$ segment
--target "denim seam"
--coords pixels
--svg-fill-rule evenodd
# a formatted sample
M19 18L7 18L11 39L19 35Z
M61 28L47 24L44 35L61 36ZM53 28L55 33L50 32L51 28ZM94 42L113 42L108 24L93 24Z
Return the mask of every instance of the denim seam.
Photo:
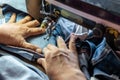
M109 48L107 44L106 47L103 49L102 54L99 58L100 59L94 60L93 59L92 64L95 65L98 63L103 60L103 58L107 56L110 52L111 51L113 50Z

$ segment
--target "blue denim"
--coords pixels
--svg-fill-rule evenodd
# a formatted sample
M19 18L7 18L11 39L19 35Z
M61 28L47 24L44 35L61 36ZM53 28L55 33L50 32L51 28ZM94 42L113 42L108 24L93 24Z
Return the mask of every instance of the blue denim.
M64 19L65 18L60 18L58 21L54 30L52 33L52 35L49 40L43 38L47 37L46 36L46 34L44 34L40 35L27 38L27 41L32 44L34 44L38 46L43 49L45 47L49 44L57 45L56 44L56 40L58 36L60 36L64 38L62 39L66 39L74 29L75 27L74 25L76 24L69 21ZM3 13L5 17L5 20L7 23L10 18L12 14L12 13L16 13L17 16L16 21L20 21L19 20L24 18L24 17L29 14L27 14L12 7L8 5L5 5L1 8L3 9ZM47 76L42 72L35 67L34 67L31 65L26 63L21 60L19 60L21 65L23 64L24 67L21 68L25 68L27 67L27 70L32 71L34 72L31 74L36 75L38 76L36 77L31 77L31 79L30 79L30 75L29 74L29 78L25 79L27 80L49 80ZM13 66L14 67L15 67L15 69L19 71L20 69L20 67L18 70L17 67L16 68L14 63L15 61L16 63L16 59L13 58L15 57L8 57L12 59L13 59L13 63L12 63L8 64L8 63L5 62L8 61L6 59L4 63L6 63L9 67L7 66L4 66L4 69L3 71L2 68L3 68L1 64L0 66L1 68L1 71L0 72L4 72L4 71L5 70L10 67ZM16 75L11 76L13 77L9 76L8 75L8 79L6 76L7 75L4 75L0 74L0 80L6 80L4 79L5 77L8 80L13 79L11 80L15 79ZM19 75L17 76L18 78L16 79L21 79L23 77L19 77ZM6 47L6 49L4 48L6 51L9 51ZM15 71L11 68L10 69L11 71ZM16 52L18 51L15 51L17 54L19 53L19 50L18 53ZM27 53L25 52L24 51L23 49L23 52L24 53ZM8 56L3 56L4 58ZM7 74L11 74L7 72L6 72ZM64 24L67 23L67 25ZM13 52L11 53L14 53L14 51ZM8 54L10 55L9 52ZM1 56L0 59L2 58ZM19 66L18 63L17 65ZM9 50L11 51L13 50ZM11 66L9 65L12 64L11 65ZM69 31L66 31L67 30ZM22 70L24 69L21 69Z
M58 36L64 37L62 38L65 39L65 36L61 30L62 30L60 25L59 24L59 20L57 24L56 23L56 28L52 33L52 35L49 40L45 39L47 35L45 34L32 37L28 38L27 37L27 41L38 46L43 49L45 47L49 44L57 45L56 44L56 40ZM41 43L42 43L42 44L41 45Z
M94 51L92 51L92 57L90 62L91 62L93 69L93 76L100 78L100 80L115 80L120 79L120 60L115 53L109 46L106 42L106 38L102 38L104 39L99 44L95 46L96 45L92 45L95 44L89 41L86 42L93 44L89 46L92 47Z
M41 71L31 65L28 64L23 62L19 59L15 57L11 56L3 56L1 57L0 58L0 65L1 63L0 68L0 80L49 80L47 76Z
M106 54L103 53L103 52L106 48L107 43L106 42L106 38L102 38L104 39L97 45L94 44L94 42L87 40L86 41L89 45L91 49L90 48L91 52L90 61L88 61L92 64L93 70L93 76L100 77L104 77L104 79L112 80L116 79L112 76L117 76L117 79L120 75L120 71L119 73L120 69L119 67L120 65L120 61L119 59L113 51L109 48L110 52L106 52ZM55 30L53 31L52 35L49 40L44 39L46 36L46 34L36 36L28 38L27 37L27 41L40 47L43 49L43 48L48 45L46 44L51 44L56 45L56 39L58 36L62 36L64 40L66 39L74 29L74 27L73 27L75 24L62 18L60 18L57 23L56 26ZM3 8L3 13L5 17L6 22L8 21L12 13L15 12L17 14L17 18L16 21L18 21L27 15L29 14L24 13L21 11L14 9L14 8L7 5L6 4ZM71 32L67 31L69 32L65 33L64 29L66 30L64 26L69 26L69 27L71 31ZM39 70L35 69L37 68L32 68L31 66L29 67L28 64L26 66L31 69L36 72L39 73ZM46 75L43 73L38 74L41 76L42 75ZM63 24L66 22L67 22L67 25ZM72 25L69 25L70 24Z
M0 68L0 80L17 80L15 79L19 80L23 79L24 80L49 80L47 75L41 71L37 68L17 58L12 56L7 52L4 53L9 55L11 56L2 55L4 56L0 57L0 65L1 63ZM8 21L10 18L12 14L12 13L16 13L17 15L16 21L18 21L23 18L27 15L29 15L12 7L8 5L4 5L3 7L2 5L3 13L5 18L5 22L9 22ZM13 61L10 61L11 59ZM1 51L0 54L2 53ZM10 60L8 60L9 58ZM10 71L7 71L8 70Z
M115 77L120 79L120 59L116 56L117 55L113 53L115 52L110 51L109 53L104 56L102 60L95 65L96 68L100 69L100 70L105 72L105 73L109 75L109 77L115 76L117 76Z
M53 32L53 34L52 32L53 36L51 36L49 40L43 38L47 37L46 36L46 34L36 36L28 38L27 37L27 41L40 47L41 48L45 48L43 47L47 46L47 44L50 44L48 43L56 45L56 37L59 36L63 36L64 39L64 34L62 32L60 28L61 28L58 23L56 26L56 28ZM27 14L12 7L8 5L4 5L3 9L3 13L5 17L6 22L8 22L8 20L9 20L11 15L13 14L11 13L16 13L17 15L16 21L18 21L22 19L27 15L29 14Z
M27 38L27 41L38 46L39 47L43 49L45 47L49 44L57 45L56 44L56 40L58 36L60 36L65 40L70 34L71 33L75 30L76 26L76 24L68 20L61 17L62 18L59 18L56 24L54 31L53 30L52 35L49 40L45 39L44 38L48 35L45 34L31 37ZM3 13L5 17L6 22L11 18L9 17L13 14L11 13L16 13L17 15L16 21L20 21L19 20L24 18L24 17L29 14L27 14L12 7L8 5L4 5L3 8Z

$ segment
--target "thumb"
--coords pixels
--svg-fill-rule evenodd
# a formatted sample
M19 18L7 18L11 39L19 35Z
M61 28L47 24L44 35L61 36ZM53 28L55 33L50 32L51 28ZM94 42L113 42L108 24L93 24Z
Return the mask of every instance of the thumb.
M75 43L76 38L75 34L71 34L70 40L69 43L69 48L72 52L76 54L77 53Z
M26 42L22 42L24 43L20 46L24 48L33 50L39 53L41 53L42 50L40 50L42 49L38 47L25 41Z
M44 58L39 58L37 61L38 64L42 65L45 70L46 70L46 63Z

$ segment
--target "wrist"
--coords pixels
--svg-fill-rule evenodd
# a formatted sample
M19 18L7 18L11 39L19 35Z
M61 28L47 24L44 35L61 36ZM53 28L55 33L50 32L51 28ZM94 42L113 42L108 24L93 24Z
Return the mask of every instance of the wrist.
M50 74L48 75L50 79L51 80L86 80L86 79L83 73L78 69L65 69L67 70L63 70L61 73L55 74Z

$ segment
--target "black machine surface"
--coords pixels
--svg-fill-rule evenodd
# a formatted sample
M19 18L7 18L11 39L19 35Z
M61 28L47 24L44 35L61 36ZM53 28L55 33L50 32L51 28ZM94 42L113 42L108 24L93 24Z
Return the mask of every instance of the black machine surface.
M112 10L111 12L107 10L102 7L99 7L94 4L95 5L88 3L90 0L45 0L56 7L61 11L61 15L64 17L69 18L67 19L74 21L72 22L76 22L84 26L84 27L91 28L89 29L93 28L96 23L100 23L106 26L111 27L115 29L120 29L120 16L116 15L117 14L119 14L119 12L115 14L112 14ZM105 0L102 1L105 2ZM113 4L115 2L114 0ZM117 4L117 1L116 2ZM119 4L119 1L118 2Z

